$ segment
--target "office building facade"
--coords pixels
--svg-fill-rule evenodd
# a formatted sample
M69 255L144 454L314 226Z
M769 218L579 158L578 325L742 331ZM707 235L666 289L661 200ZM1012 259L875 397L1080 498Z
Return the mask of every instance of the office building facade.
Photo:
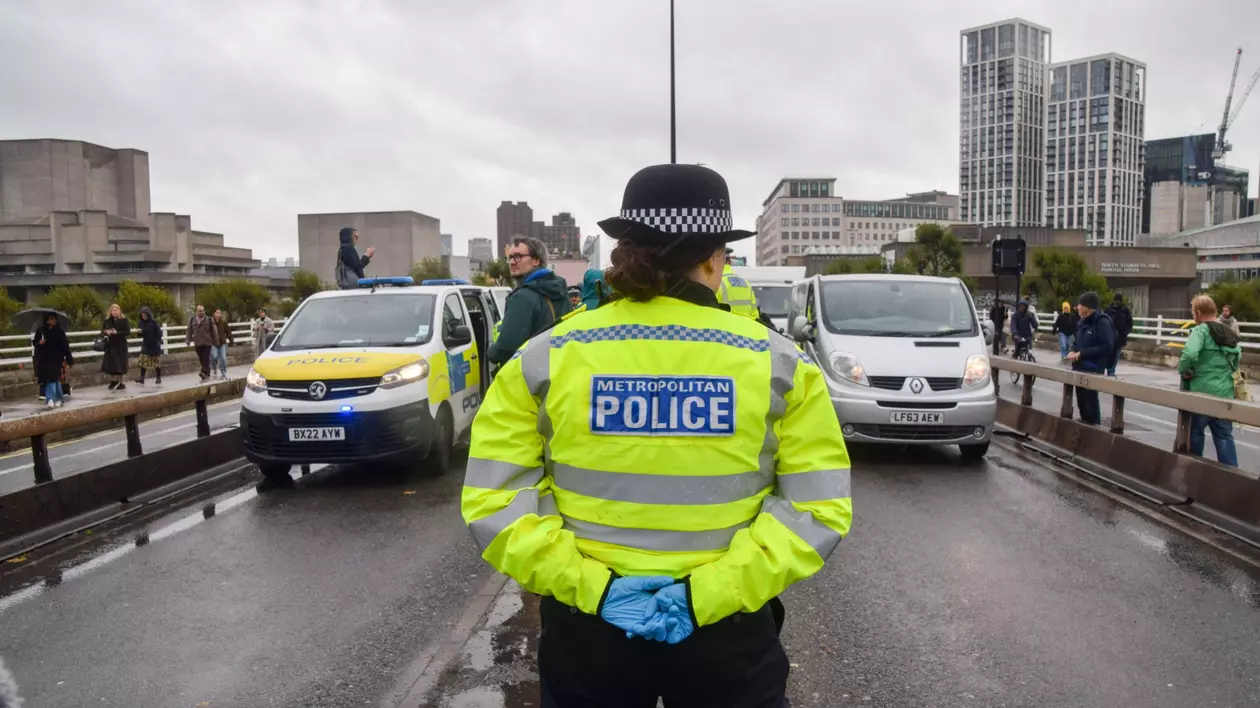
M1005 226L1041 226L1044 217L1043 194L1045 147L1044 137L1046 69L1051 57L1051 30L1018 18L961 31L960 62L960 146L959 179L960 217L964 222Z
M1227 223L1250 215L1252 210L1248 202L1249 174L1247 170L1218 164L1213 156L1216 143L1215 133L1146 141L1145 146L1145 160L1143 176L1143 202L1141 232L1156 238L1177 234L1183 231Z
M1142 226L1145 96L1146 67L1143 63L1112 53L1052 64L1050 70L1046 125L1046 227L1085 230L1087 246L1135 246Z

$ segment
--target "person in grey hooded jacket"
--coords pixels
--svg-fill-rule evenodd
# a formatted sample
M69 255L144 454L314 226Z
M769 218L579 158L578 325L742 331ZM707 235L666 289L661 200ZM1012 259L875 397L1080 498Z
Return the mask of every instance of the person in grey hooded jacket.
M357 230L351 227L343 227L339 233L340 243L335 271L335 279L339 289L356 289L358 285L358 280L365 277L365 270L375 252L374 247L368 247L361 258L355 248L359 236Z

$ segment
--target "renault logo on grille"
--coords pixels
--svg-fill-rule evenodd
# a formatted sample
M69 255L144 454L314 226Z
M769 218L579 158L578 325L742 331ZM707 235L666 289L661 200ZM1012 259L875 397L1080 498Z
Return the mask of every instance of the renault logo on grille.
M314 400L321 400L327 394L327 387L325 383L319 381L315 381L309 386L308 390L310 397Z
M921 393L924 387L924 383L923 379L919 378L913 378L910 382L910 389L913 393L917 394Z

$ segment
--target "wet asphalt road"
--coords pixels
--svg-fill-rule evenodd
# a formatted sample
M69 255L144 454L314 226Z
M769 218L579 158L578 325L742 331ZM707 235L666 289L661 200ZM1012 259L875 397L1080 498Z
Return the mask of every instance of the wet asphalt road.
M855 528L820 575L789 590L785 643L794 666L789 688L795 706L1254 706L1260 699L1260 570L1053 472L1038 460L996 444L986 464L967 466L951 450L858 451L854 470ZM67 542L0 569L0 653L11 664L32 706L377 706L428 649L451 641L452 629L490 579L457 514L460 474L408 481L349 468L318 471L294 487L257 494L239 486L214 493L233 506L204 521L197 500L163 517ZM537 626L533 599L508 584L446 663L429 665L436 679L424 705L458 708L537 705L532 653ZM128 542L142 527L165 528L174 520L187 526L138 548Z
M55 479L126 459L127 449L125 431L121 427L49 445L50 464ZM195 410L189 411L141 422L139 426L142 446L146 453L195 438L196 434ZM31 451L27 448L0 455L0 494L34 485ZM240 398L208 405L208 415L212 432L239 423Z

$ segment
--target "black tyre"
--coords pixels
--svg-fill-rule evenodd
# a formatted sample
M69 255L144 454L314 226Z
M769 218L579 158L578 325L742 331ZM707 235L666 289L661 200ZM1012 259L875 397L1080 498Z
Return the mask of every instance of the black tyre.
M990 445L990 441L986 441L982 443L964 444L959 445L960 452L964 460L973 461L978 461L983 459L987 453Z
M267 482L276 483L291 483L292 481L290 474L291 464L273 463L271 464L259 464L258 468L263 475Z
M453 422L449 411L444 408L439 412L434 428L434 438L428 455L422 463L421 468L425 474L436 476L446 474L450 469L451 465L453 442Z

